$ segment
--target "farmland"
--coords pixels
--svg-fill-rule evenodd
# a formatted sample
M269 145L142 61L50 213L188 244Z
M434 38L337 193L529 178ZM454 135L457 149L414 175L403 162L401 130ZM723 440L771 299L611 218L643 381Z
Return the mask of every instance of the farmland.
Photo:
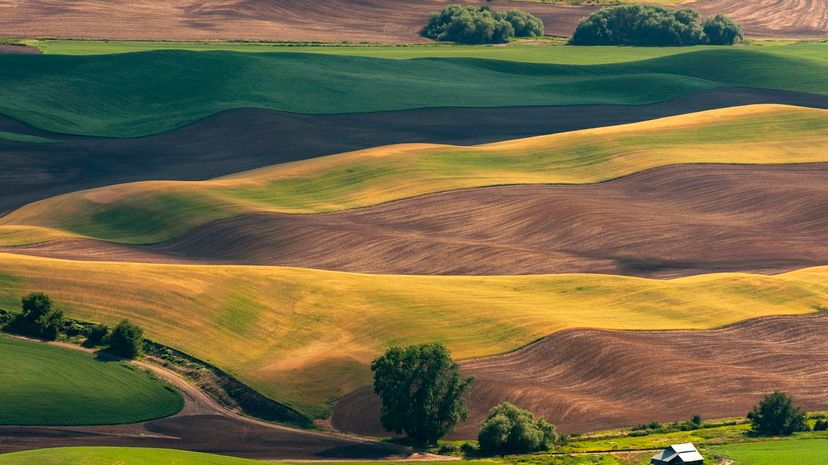
M613 50L595 53L593 64L550 64L462 58L431 58L400 60L308 53L261 53L162 51L108 55L75 56L53 55L0 55L0 112L45 130L67 133L106 136L139 136L167 131L225 110L251 107L303 113L343 113L384 111L431 107L484 107L606 104L638 105L658 102L721 87L750 87L816 93L828 93L828 84L824 79L828 61L816 57L826 44L700 50L620 63L601 64ZM34 88L50 88L50 93L29 92ZM797 68L793 75L786 70Z
M175 391L142 372L116 361L96 361L93 355L0 335L0 402L4 406L0 413L0 425L79 425L129 423L162 417L176 413L182 406L182 399Z
M667 9L620 7L621 23L641 14L664 19L634 30L628 43L731 43L735 46L618 47L565 45L579 20L610 1L458 0L459 4L534 12L545 22L545 37L535 17L454 9L470 43L520 35L511 43L472 46L430 41L418 33L429 14L447 1L329 0L182 0L133 2L0 0L0 172L0 319L6 321L27 293L43 291L66 316L24 308L34 328L48 326L53 343L0 335L0 465L294 464L308 460L363 465L398 459L459 460L460 465L645 465L656 450L677 442L694 442L708 462L720 465L796 465L828 455L819 420L828 408L828 340L828 8L819 0L653 0ZM371 362L390 348L429 343L444 344L454 360L388 361L389 381L390 396L421 399L403 410L384 405L385 420L406 418L405 438L394 438L379 419L383 389L372 386ZM79 324L116 324L126 318L136 325L134 361L75 346ZM500 449L475 440L492 407L506 401L554 424L563 438L525 416ZM744 414L777 389L808 414L790 413L792 432L750 425ZM455 388L442 376L473 377L463 407L443 395ZM626 24L595 25L597 35L617 34ZM117 342L118 331L102 336L100 348ZM421 357L443 352L438 348L406 351ZM487 456L527 450L538 455ZM497 429L515 419L497 416ZM702 15L672 10L690 6Z
M369 383L366 363L387 346L431 340L444 341L459 359L496 354L512 350L556 331L574 327L594 327L612 329L707 329L759 316L807 314L825 302L828 282L824 268L807 269L775 276L744 274L711 274L666 281L599 275L546 275L507 277L453 277L366 275L275 267L167 265L65 261L0 254L2 305L9 306L28 289L41 289L60 301L70 316L92 321L112 322L127 316L145 327L150 337L227 369L259 390L312 416L327 413L326 403Z
M318 213L366 206L413 196L455 189L510 184L599 182L667 164L686 163L798 163L826 161L824 147L828 137L826 111L774 106L749 106L680 116L624 126L601 128L467 148L414 144L384 147L281 165L203 182L147 182L127 184L66 195L31 204L0 219L0 225L18 227L22 225L63 230L78 235L126 243L152 243L169 239L210 221L255 212L290 213ZM780 135L770 142L759 137L767 132Z

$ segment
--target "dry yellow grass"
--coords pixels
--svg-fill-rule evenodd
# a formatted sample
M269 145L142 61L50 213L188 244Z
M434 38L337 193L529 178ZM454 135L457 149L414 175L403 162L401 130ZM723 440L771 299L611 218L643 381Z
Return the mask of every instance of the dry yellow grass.
M828 267L808 269L775 276L743 274L704 275L666 281L603 275L550 275L498 277L464 277L367 275L276 267L208 266L76 262L0 254L0 307L14 308L21 294L35 290L46 291L70 317L112 323L126 316L144 326L149 337L220 366L268 395L310 414L323 414L329 402L370 381L366 364L390 345L437 341L447 344L458 359L503 353L565 328L590 327L617 329L706 329L759 316L813 313L815 306L828 305Z
M0 219L0 226L32 226L124 243L150 243L169 239L207 221L258 211L294 213L314 213L361 207L402 198L446 190L506 184L587 183L603 181L658 166L687 163L794 163L828 161L828 110L772 105L754 105L701 112L639 123L467 147L413 144L382 147L281 165L202 182L143 182L113 186L64 195L31 204ZM12 244L0 233L0 245Z

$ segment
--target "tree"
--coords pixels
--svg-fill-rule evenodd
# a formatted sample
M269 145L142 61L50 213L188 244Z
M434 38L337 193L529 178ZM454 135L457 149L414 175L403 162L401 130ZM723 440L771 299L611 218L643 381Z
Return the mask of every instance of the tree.
M374 374L374 390L382 402L381 421L386 430L405 434L419 444L434 444L440 438L452 431L457 422L467 418L468 412L464 404L464 398L474 378L463 378L458 364L452 361L448 350L441 344L425 344L403 348L392 347L382 356L372 362L371 369Z
M63 321L63 312L53 308L52 300L45 294L41 292L35 292L21 298L21 305L22 313L10 323L10 330L31 336L48 340L53 340L57 338Z
M127 320L123 320L113 329L108 342L107 351L119 356L126 358L134 358L141 354L143 343L143 330L138 326Z
M99 324L92 327L89 331L89 333L85 340L83 345L89 347L94 347L103 344L109 334L109 330L107 326L103 324Z
M431 13L428 22L420 33L424 36L435 40L469 44L504 43L516 37L538 37L543 35L543 22L537 17L529 13L517 10L512 10L507 13L497 12L486 6L476 8L471 6L449 5L439 12Z
M693 415L692 415L690 420L690 424L696 427L700 427L702 424L702 418L699 414L695 414Z
M600 9L579 23L570 41L574 45L634 45L657 46L682 46L709 43L735 43L735 38L727 42L730 36L741 38L741 27L727 17L720 15L707 19L702 25L700 13L688 8L679 10L649 5L619 5ZM707 24L711 37L708 36Z
M708 43L712 45L732 45L743 38L741 26L730 18L720 14L718 14L705 20L703 26L703 30Z
M747 418L751 421L754 433L766 435L789 435L801 431L808 431L804 413L798 408L793 407L792 399L783 392L777 391L768 395L748 413Z
M819 420L814 423L813 431L817 432L822 431L828 431L828 420Z
M491 409L487 418L482 425L478 437L478 441L483 452L500 454L511 453L526 453L550 449L553 446L557 438L555 426L542 419L538 419L530 412L519 408L509 403L503 403Z

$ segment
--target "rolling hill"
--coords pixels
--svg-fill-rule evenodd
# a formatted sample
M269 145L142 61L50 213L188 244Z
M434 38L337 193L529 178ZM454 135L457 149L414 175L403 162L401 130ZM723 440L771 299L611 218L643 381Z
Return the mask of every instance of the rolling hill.
M19 245L54 237L64 232L66 237L85 237L132 244L156 243L176 237L211 221L258 213L321 213L369 206L413 196L456 189L513 184L576 184L600 182L664 165L695 163L743 163L768 164L825 162L828 143L828 111L771 105L756 105L696 113L621 126L607 127L469 147L410 144L377 148L275 166L203 182L160 181L125 184L59 196L31 204L0 218L0 245ZM21 227L40 227L29 237ZM772 142L763 135L774 134Z
M811 313L828 298L828 275L825 268L811 268L774 276L746 274L713 274L670 280L658 280L602 275L543 275L508 277L464 277L368 275L277 267L199 266L66 261L0 254L0 305L13 306L21 294L34 289L49 293L69 316L91 321L112 323L126 316L140 324L151 338L219 366L265 394L312 416L327 413L329 403L370 382L366 364L389 345L434 341L445 342L458 359L504 353L558 331L575 327L618 329L706 329L760 316Z
M176 391L149 375L117 361L99 361L91 354L31 341L0 335L0 405L0 425L80 425L130 423L149 420L174 414L183 407L182 398Z
M796 46L681 49L672 49L667 56L636 61L602 64L601 56L613 55L614 47L592 56L595 64L564 65L467 58L431 58L399 60L324 54L161 51L107 55L74 56L52 55L0 55L0 114L16 118L42 129L66 133L106 136L139 136L167 131L225 110L252 107L313 114L369 112L431 107L488 107L605 104L639 105L663 101L721 87L748 87L828 94L828 60L818 58L826 47L825 43L801 47Z

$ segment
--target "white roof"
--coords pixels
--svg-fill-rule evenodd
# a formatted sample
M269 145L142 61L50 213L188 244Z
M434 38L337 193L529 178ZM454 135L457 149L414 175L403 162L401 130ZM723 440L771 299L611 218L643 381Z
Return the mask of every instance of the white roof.
M652 457L653 459L662 461L669 462L678 456L683 462L690 462L703 460L703 458L692 443L683 443L669 446L659 453Z

